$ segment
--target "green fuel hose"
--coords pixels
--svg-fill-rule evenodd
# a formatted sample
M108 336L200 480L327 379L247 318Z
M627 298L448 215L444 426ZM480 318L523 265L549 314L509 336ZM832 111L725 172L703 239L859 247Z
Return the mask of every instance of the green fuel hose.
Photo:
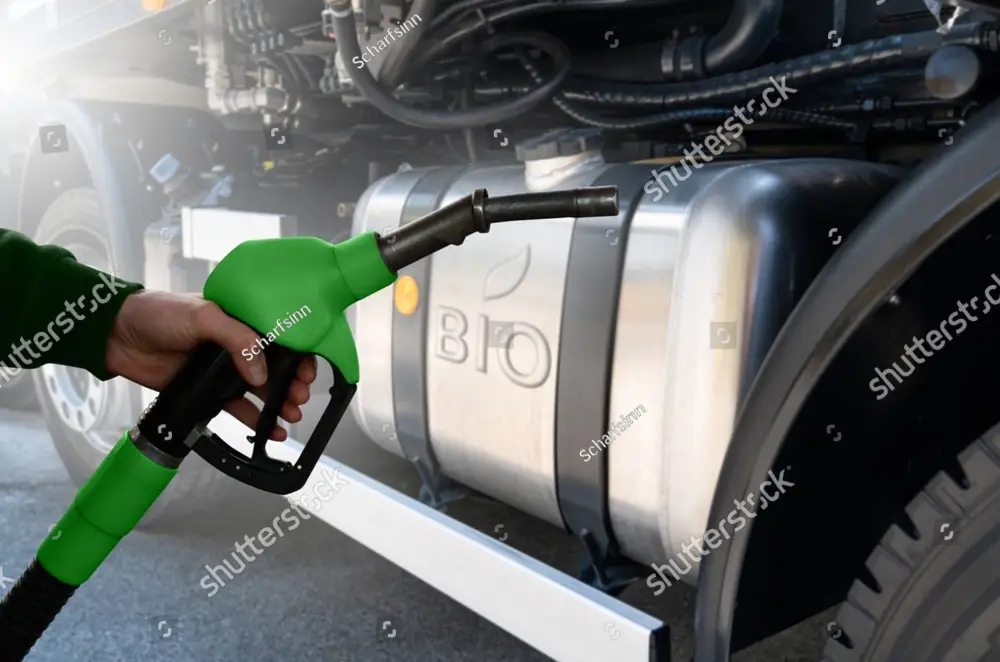
M399 270L449 245L460 245L471 233L488 232L492 223L529 219L618 215L617 187L600 187L489 198L486 190L479 190L386 235L369 232L334 245L310 236L248 241L236 247L213 269L204 288L204 297L259 332L267 329L291 307L310 306L309 323L298 323L264 349L269 375L268 392L252 442L252 456L241 454L205 427L230 400L242 396L250 386L240 377L229 354L210 342L199 347L132 428L124 433L38 549L35 558L0 602L0 662L21 662L75 592L85 582L140 520L172 480L184 458L192 451L229 476L254 487L277 494L289 494L303 487L353 397L359 377L357 350L344 313L349 306L393 283ZM334 370L330 401L295 463L269 458L264 447L301 362L312 355L324 357ZM260 268L263 264L281 264L279 276Z

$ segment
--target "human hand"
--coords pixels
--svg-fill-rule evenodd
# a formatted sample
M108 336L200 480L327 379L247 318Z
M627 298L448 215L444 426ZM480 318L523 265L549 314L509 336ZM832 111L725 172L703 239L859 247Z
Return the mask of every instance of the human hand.
M178 372L193 349L207 341L213 342L229 352L240 374L252 387L251 392L263 399L267 393L267 373L265 360L247 361L241 354L242 350L254 345L260 336L249 327L227 315L215 304L196 295L140 290L127 297L119 310L107 345L106 366L109 372L156 391L162 390ZM309 385L317 378L315 358L303 362L288 392L279 416L292 424L302 419L301 405L310 400ZM224 409L250 428L255 428L260 412L256 405L247 398L239 398L229 402ZM279 442L287 439L287 430L277 425L270 438Z

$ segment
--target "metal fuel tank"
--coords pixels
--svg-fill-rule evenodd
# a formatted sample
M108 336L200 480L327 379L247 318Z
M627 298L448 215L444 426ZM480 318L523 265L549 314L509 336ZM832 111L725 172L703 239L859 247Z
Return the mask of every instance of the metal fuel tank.
M622 182L623 216L619 229L605 231L599 242L572 218L506 223L435 254L405 276L411 304L404 312L395 308L394 291L386 290L358 303L348 314L358 343L362 379L351 409L364 432L383 448L406 458L405 448L425 448L442 474L560 527L566 524L556 475L558 437L589 404L574 395L590 380L609 380L608 424L629 422L608 448L607 499L613 533L625 554L642 563L663 563L708 526L709 509L740 401L786 317L823 263L836 249L829 230L846 234L896 181L893 169L862 162L828 159L717 163L665 171L649 164L605 164L598 149L583 139L576 148L536 149L523 165L406 170L378 181L358 201L353 231L385 231L483 187L493 196ZM599 349L588 343L590 325L605 310L615 317L612 358L586 379L568 379L572 366ZM587 269L597 275L618 269L618 285L608 297L587 280ZM565 347L566 329L574 329L573 342Z

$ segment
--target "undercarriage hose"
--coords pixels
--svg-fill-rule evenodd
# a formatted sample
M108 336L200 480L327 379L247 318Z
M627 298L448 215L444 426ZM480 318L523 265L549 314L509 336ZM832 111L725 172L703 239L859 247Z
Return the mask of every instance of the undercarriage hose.
M646 42L610 53L606 51L581 58L574 63L574 73L609 80L645 83L660 83L671 81L696 80L746 68L754 64L778 34L784 0L736 0L728 20L721 30L713 36L694 35L679 39L672 36L663 40Z
M998 48L997 30L994 24L976 23L955 26L949 33L943 35L935 31L898 35L858 43L748 70L685 83L649 85L604 82L587 79L571 78L561 95L568 100L592 105L663 110L680 106L708 105L732 99L746 98L774 85L773 79L782 80L792 86L816 83L923 60L945 45L958 44L996 52Z
M682 77L685 73L680 67L685 65L687 61L701 59L701 68L710 76L743 68L753 64L770 44L778 33L783 4L782 0L736 0L729 19L721 31L709 39L702 49L698 37L691 37L679 43L673 57L675 75Z
M635 118L615 118L607 117L579 108L559 95L552 100L554 104L570 117L586 125L607 130L641 130L699 121L722 121L732 116L733 111L729 108L703 108L681 109ZM855 123L837 118L812 112L773 107L768 109L769 119L776 122L841 130L852 131L857 128ZM516 48L515 52L522 65L536 82L540 79L540 74L523 48Z
M608 130L636 130L656 128L672 125L703 121L723 121L733 116L733 110L729 108L704 108L682 109L634 118L609 118L576 108L560 99L555 104L569 116L586 125ZM782 108L768 108L767 120L778 123L851 131L857 128L855 123L842 119L816 113Z
M369 102L386 115L403 124L428 130L450 130L491 125L509 120L537 106L551 98L566 79L570 68L570 54L568 48L560 41L543 32L523 32L513 35L499 34L485 41L482 48L490 52L517 45L540 49L554 59L554 74L548 82L517 99L460 111L436 111L417 109L399 102L377 83L366 67L348 69L353 83ZM362 56L350 1L337 0L328 5L338 46L343 60L348 63Z

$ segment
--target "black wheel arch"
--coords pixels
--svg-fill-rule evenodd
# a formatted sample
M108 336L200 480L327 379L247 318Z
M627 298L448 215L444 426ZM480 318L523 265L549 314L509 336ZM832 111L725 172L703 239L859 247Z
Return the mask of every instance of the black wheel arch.
M111 242L113 263L119 266L130 250L140 249L138 264L141 264L141 244L133 245L124 239L129 236L128 227L129 219L136 217L137 210L128 205L129 192L124 181L126 172L135 171L135 164L128 164L107 139L101 124L101 107L87 102L70 100L59 100L49 105L37 126L62 125L66 127L68 150L64 152L42 153L37 130L33 135L22 175L19 198L18 229L27 236L33 236L47 208L63 191L81 187L93 187L99 195L108 228L108 237ZM139 178L135 176L132 187L138 187ZM138 274L131 273L126 276L134 278Z
M184 164L201 169L210 158L205 152L206 146L216 142L228 147L223 126L211 115L196 109L75 99L58 99L47 105L36 126L62 125L66 127L68 151L43 154L37 129L33 133L21 177L16 228L32 237L49 204L64 191L80 187L91 187L97 191L104 211L115 264L120 266L127 255L134 255L136 273L126 273L125 278L142 278L143 229L158 218L160 210L166 201L158 186L148 175L149 170L165 153L173 153Z
M924 434L940 433L943 418L926 409L929 402L961 403L964 396L947 381L965 371L986 371L998 368L992 357L971 368L955 368L957 362L941 359L933 367L923 367L883 405L872 424L874 395L865 391L874 368L888 365L903 352L906 334L880 341L889 326L925 330L948 304L979 294L988 283L973 266L974 252L986 257L1000 204L1000 105L987 106L958 135L887 195L822 270L778 335L741 408L715 491L709 522L725 520L735 502L758 490L770 470L813 466L811 475L799 477L798 489L808 498L777 501L763 518L748 521L746 530L706 556L701 562L695 618L695 662L725 662L733 651L835 603L849 587L828 563L840 557L852 576L869 552L868 539L877 541L892 513L875 513L858 521L851 519L869 504L865 496L884 493L905 504L939 468L951 472L961 485L961 469L950 454L973 440L1000 417L984 405L990 394L966 398L968 407L947 440L932 450L923 445ZM798 618L791 620L779 587L754 577L775 577L764 567L810 566L808 555L824 545L813 572L831 580L802 588ZM1000 315L975 330L973 344L963 349L946 347L954 359L964 353L975 358ZM869 485L855 493L861 483L898 466L898 474L886 477L886 485ZM939 289L943 267L949 265L949 287ZM736 618L737 601L753 601ZM886 305L895 293L901 293L902 305ZM822 526L802 526L808 517L822 522ZM882 440L883 433L896 435L891 442ZM858 431L859 421L866 421L867 431ZM916 435L908 449L906 434Z

